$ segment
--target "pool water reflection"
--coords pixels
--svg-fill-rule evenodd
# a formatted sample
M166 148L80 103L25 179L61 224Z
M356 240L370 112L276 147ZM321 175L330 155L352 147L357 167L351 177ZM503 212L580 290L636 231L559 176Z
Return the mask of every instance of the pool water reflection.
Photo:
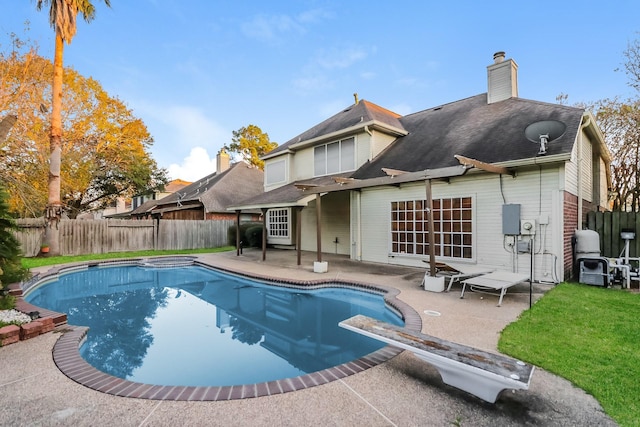
M346 288L327 288L308 290L276 287L202 267L160 268L144 268L133 266L95 267L61 276L57 281L46 283L29 292L25 299L35 305L67 314L69 324L90 327L87 339L81 349L82 356L97 369L123 379L150 384L192 386L219 386L257 383L302 375L354 360L382 347L381 343L337 327L338 322L357 314L362 314L395 324L402 324L402 320L385 306L382 296Z

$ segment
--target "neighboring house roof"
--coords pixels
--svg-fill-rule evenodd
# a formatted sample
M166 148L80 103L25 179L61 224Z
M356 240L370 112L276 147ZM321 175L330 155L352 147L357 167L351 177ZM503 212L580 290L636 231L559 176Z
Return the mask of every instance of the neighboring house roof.
M487 163L502 163L525 159L537 158L540 145L527 139L525 135L526 127L535 122L549 120L562 121L567 127L562 136L548 144L546 157L550 158L555 155L569 155L576 140L584 110L579 108L528 100L520 98L511 98L488 105L486 93L401 117L400 121L409 134L400 137L376 158L360 167L351 177L358 179L364 179L384 176L383 167L411 172L455 166L459 164L454 155L460 155Z
M220 173L213 173L158 201L153 213L184 209L184 205L202 206L206 213L217 212L226 212L228 207L237 204L243 200L263 193L263 171L241 161L230 166L230 168Z
M191 184L191 182L182 180L180 179L175 179L171 181L170 181L165 188L164 192L167 193L173 193Z
M130 212L128 212L128 214L133 215L138 215L147 213L151 211L157 204L158 200L148 200Z
M404 135L406 132L400 120L401 116L391 111L365 100L363 100L358 103L350 106L324 121L274 149L262 157L266 159L287 151L291 151L320 141L326 138L334 138L342 135L347 136L362 130L366 127L378 129L396 135Z

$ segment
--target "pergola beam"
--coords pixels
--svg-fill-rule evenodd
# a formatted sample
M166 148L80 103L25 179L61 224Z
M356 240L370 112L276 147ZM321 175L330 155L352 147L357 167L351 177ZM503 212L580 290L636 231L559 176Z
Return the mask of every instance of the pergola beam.
M498 166L473 159L459 155L454 155L454 156L462 166L472 166L478 169L488 172L502 174L508 174L514 176L515 174L514 172L505 167Z

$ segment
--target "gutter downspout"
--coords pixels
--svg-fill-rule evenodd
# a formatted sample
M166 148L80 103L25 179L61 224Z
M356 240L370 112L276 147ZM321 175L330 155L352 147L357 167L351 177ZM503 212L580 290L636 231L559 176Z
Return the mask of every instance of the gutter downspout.
M370 130L368 125L365 125L364 127L364 131L370 136L369 147L369 154L368 159L371 160L373 159L373 132Z
M577 226L577 230L582 230L582 212L583 208L582 185L582 176L583 168L582 164L583 160L582 158L582 154L583 132L585 128L591 124L590 118L587 114L583 114L583 119L587 119L580 125L579 137L577 150L578 164L578 175L577 190L578 194L577 213L578 217Z

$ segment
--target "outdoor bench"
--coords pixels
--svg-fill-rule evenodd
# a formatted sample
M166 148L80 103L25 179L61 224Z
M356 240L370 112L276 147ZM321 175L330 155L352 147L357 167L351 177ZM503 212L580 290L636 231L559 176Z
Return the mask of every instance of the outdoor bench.
M433 365L439 372L444 383L468 392L490 403L494 403L502 390L509 389L528 389L534 369L533 366L504 355L491 353L428 335L419 332L409 331L402 327L386 323L362 315L358 315L338 323L339 326L352 331L386 343L392 346L413 352L417 357Z

